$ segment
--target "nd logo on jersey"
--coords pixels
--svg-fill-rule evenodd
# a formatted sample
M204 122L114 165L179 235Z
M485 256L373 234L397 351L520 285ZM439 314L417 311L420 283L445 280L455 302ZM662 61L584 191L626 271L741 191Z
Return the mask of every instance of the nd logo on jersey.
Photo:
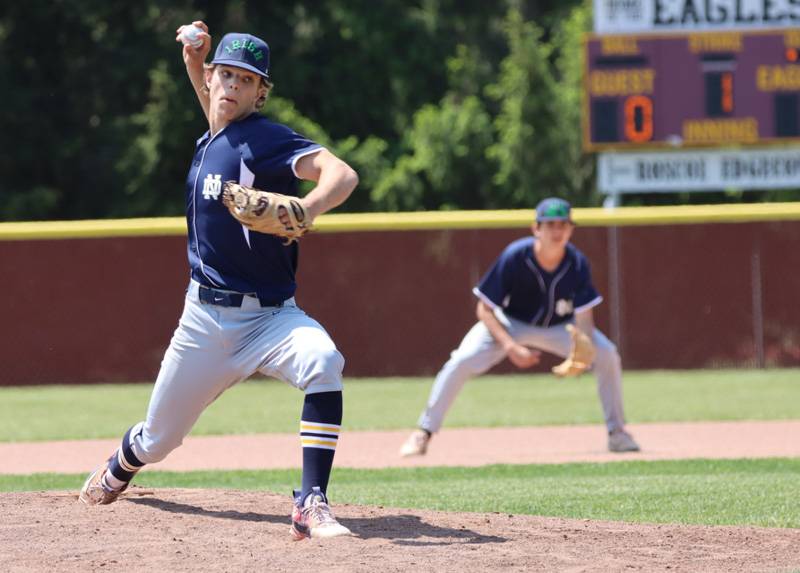
M222 186L220 174L213 175L209 173L203 182L203 189L202 193L204 198L208 200L210 199L217 200L221 192Z
M573 311L573 301L564 299L559 299L556 304L555 311L559 316L565 316L571 314Z

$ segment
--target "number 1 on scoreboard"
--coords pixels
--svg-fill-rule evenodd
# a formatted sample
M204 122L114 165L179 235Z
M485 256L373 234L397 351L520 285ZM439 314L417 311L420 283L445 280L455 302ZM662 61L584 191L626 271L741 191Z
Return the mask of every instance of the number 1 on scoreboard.
M709 117L722 117L732 115L734 111L734 97L733 93L734 81L732 70L722 72L706 72L705 77L706 99L706 115Z

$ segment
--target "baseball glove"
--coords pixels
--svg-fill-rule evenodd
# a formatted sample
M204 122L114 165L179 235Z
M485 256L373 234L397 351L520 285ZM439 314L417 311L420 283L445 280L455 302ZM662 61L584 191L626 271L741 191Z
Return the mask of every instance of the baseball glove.
M594 360L596 353L594 345L588 336L572 324L568 324L566 328L570 334L571 338L571 348L568 357L561 363L553 367L552 371L556 376L563 377L577 376L589 368Z
M309 230L311 225L306 210L298 198L265 191L242 185L234 181L228 181L224 183L222 201L234 218L247 228L258 232L280 236L287 240L283 243L287 245L297 240Z

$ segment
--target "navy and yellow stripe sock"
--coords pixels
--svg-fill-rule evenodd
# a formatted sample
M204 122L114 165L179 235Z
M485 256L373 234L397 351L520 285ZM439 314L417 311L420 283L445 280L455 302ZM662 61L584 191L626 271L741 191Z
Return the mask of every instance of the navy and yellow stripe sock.
M342 391L306 394L300 426L300 435L303 452L303 467L301 499L303 499L311 492L313 487L319 487L323 494L326 493L341 426L343 408L342 403Z
M109 463L108 471L115 480L126 483L130 482L136 474L145 464L139 460L134 451L132 444L133 438L142 432L143 423L139 423L130 428L123 437L121 446L115 453ZM118 490L120 486L115 483L111 483L112 479L106 484Z

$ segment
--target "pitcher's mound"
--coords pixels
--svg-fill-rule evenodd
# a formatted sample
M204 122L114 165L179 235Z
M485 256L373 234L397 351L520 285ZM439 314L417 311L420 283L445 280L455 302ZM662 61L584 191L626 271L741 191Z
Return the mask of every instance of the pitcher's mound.
M61 492L0 494L0 571L318 571L322 573L362 571L551 571L780 571L800 568L800 530L666 525L644 525L499 514L451 513L335 504L336 517L353 532L353 537L293 542L289 534L290 497L261 492L224 490L150 489L134 487L115 504L88 508L78 502L75 493Z

